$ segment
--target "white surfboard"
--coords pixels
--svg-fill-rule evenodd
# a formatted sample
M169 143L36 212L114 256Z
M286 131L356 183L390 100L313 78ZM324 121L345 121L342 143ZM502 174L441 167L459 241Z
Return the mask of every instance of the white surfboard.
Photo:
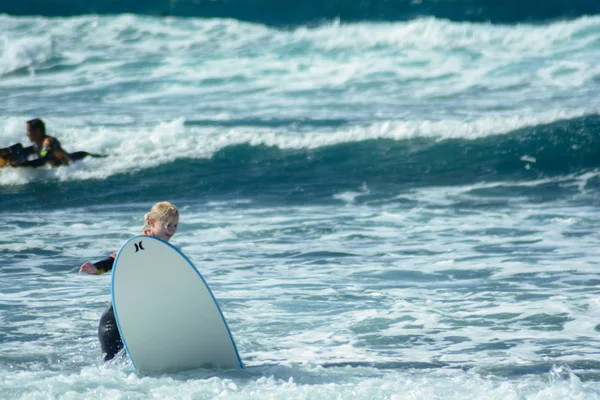
M123 244L116 257L112 272L112 299L116 321L125 347L136 370L152 372L174 372L206 366L233 368L244 368L230 331L219 307L209 287L191 261L179 250L167 242L152 236L140 235L131 238Z

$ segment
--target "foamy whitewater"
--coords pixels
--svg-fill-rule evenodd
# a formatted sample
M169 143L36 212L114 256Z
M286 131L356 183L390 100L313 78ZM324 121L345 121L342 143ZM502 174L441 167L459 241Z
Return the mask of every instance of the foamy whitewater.
M38 116L68 152L83 150L110 155L105 159L88 159L55 169L0 168L0 399L212 399L600 399L600 96L600 15L508 24L452 21L431 16L384 22L328 22L281 27L232 19L121 14L62 17L13 16L0 14L0 147L27 141L24 122ZM82 262L101 260L142 229L142 217L156 201L171 201L181 210L180 230L171 241L195 263L218 300L246 368L242 370L203 369L163 375L137 373L126 355L104 364L97 336L98 319L110 300L110 276L78 275Z

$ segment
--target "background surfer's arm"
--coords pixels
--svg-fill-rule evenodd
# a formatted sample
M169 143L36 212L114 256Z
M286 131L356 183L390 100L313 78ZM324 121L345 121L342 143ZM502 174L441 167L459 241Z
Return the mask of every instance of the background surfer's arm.
M42 158L34 159L34 160L18 163L14 166L25 167L31 167L36 168L45 165L48 160L48 159L44 157Z
M35 168L40 167L46 164L46 163L50 163L52 166L69 165L69 159L64 152L58 149L50 151L45 155L33 160L27 161L22 162L15 165L21 167L31 167Z
M23 150L24 155L27 157L31 155L35 155L36 153L34 146L27 146L29 147L24 147Z

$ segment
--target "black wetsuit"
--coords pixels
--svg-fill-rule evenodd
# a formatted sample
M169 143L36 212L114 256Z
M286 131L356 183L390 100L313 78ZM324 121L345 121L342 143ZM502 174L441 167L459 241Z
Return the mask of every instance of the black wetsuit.
M98 336L103 354L105 354L104 361L110 361L123 347L123 343L119 332L114 314L112 302L111 302L102 315L99 323L98 332ZM99 261L93 264L98 270L98 274L106 273L112 269L114 262L114 254L109 258Z
M94 154L84 151L79 151L72 153L68 153L63 150L59 141L55 138L50 136L46 136L44 141L46 145L40 146L34 143L32 146L24 147L19 143L4 149L0 149L0 156L11 161L17 162L16 166L37 168L48 164L54 167L66 165L73 161L77 161L87 157L100 158L106 157L106 155L98 154ZM29 156L34 156L38 157L32 160L28 160Z
M115 357L115 356L123 347L123 343L119 332L114 314L112 302L103 313L99 323L98 331L98 335L102 350L105 355L104 357L104 361L108 361Z

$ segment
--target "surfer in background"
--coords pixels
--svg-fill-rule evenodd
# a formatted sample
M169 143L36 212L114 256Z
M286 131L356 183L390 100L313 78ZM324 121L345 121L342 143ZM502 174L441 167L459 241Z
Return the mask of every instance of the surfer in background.
M167 241L176 233L178 227L179 217L179 211L174 205L168 202L159 202L154 205L149 212L145 214L144 221L143 234L156 237L161 239ZM114 314L112 302L104 312L100 320L98 332L99 339L103 353L105 354L104 361L109 361L123 348L123 344L118 329ZM112 270L116 254L114 253L107 258L96 263L86 262L80 267L79 273L83 273L100 275Z
M77 161L89 156L94 158L107 156L105 155L92 154L84 151L80 151L73 153L68 153L62 149L60 142L54 137L46 135L46 130L44 122L40 119L36 118L26 122L27 136L33 145L28 147L24 147L19 143L0 150L0 166L9 165L15 167L32 167L36 168L47 164L53 167L68 165L73 161ZM37 156L32 160L28 160L30 156Z

